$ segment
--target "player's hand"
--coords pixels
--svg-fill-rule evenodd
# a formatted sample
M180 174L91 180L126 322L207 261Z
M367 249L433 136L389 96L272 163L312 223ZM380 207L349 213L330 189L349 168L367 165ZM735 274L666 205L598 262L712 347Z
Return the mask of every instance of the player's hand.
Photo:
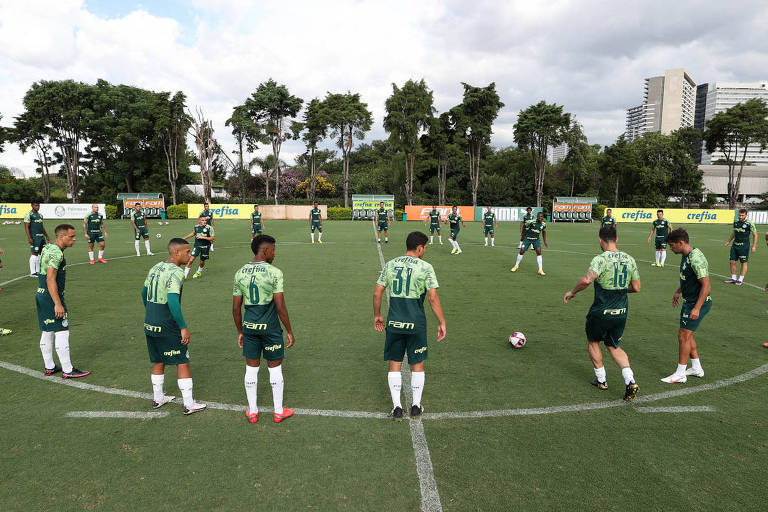
M384 319L381 315L374 317L374 327L376 331L381 332L383 331L385 326Z
M286 338L286 348L290 348L294 345L295 341L295 337L294 337L293 333L287 333Z
M238 342L237 342L239 347L242 348L243 348L243 334L241 333L239 333L238 338Z
M4 250L0 248L0 255L4 255L5 253L5 251Z
M55 317L58 318L64 318L66 312L62 304L58 304L54 306Z
M696 320L699 318L700 310L699 308L695 307L690 311L689 316L689 318L692 320Z
M28 238L28 242L30 245L34 245L34 243L32 239L33 238Z
M190 336L191 338L190 332L188 328L184 328L182 329L181 330L181 343L186 345L190 343Z
M546 241L544 242L545 248L548 248L548 244Z
M754 253L756 252L756 247L752 247L751 252Z
M567 291L563 297L564 304L565 303L567 303L575 297L575 294L571 291Z
M680 294L676 292L673 296L672 303L673 307L677 307L679 304Z
M86 240L90 240L90 238L88 234L86 232L85 236Z
M446 336L447 333L446 326L443 322L443 324L439 324L437 330L437 341L439 342L443 340Z
M726 248L730 243L730 241L726 241L724 245Z

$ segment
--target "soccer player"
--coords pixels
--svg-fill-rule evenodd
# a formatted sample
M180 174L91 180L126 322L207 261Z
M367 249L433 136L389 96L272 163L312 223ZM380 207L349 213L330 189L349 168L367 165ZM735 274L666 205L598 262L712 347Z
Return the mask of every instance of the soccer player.
M189 260L190 250L188 242L179 238L172 238L168 245L169 258L153 266L146 277L141 293L145 309L144 329L150 361L152 362L151 379L153 391L152 408L158 408L171 401L176 397L164 395L164 371L166 365L176 366L177 383L183 399L183 414L188 415L201 411L206 408L206 404L195 402L193 395L193 382L190 370L188 346L192 337L183 316L180 302L183 284L183 274L180 267Z
M484 245L488 247L488 237L490 234L491 242L491 247L495 246L495 230L498 226L495 213L492 212L492 207L488 206L486 211L483 215L484 237Z
M384 231L385 243L388 243L388 239L389 217L388 213L385 207L385 203L381 201L380 206L376 213L378 227L377 225L377 243L381 244L381 232Z
M595 379L590 383L602 390L608 389L600 342L604 343L609 353L620 368L626 387L624 400L629 401L635 398L639 388L634 379L628 356L620 345L627 320L628 304L627 293L636 293L640 291L641 284L638 269L634 258L616 247L617 238L615 226L602 226L599 232L599 242L603 253L594 257L585 276L581 278L573 288L565 294L563 299L566 304L579 292L585 289L594 281L594 299L587 315L585 329L588 342L588 351L594 367Z
M141 211L141 202L136 202L134 210L131 213L130 219L135 233L135 248L137 256L140 256L139 242L140 238L143 238L147 255L153 255L150 249L149 234L144 213Z
M43 221L43 216L39 213L40 203L34 200L31 204L31 209L24 217L25 232L30 245L31 253L29 261L30 273L30 277L36 277L41 259L40 255L43 247L46 243L50 243L50 239L45 229Z
M98 210L98 204L92 204L92 212L85 217L83 223L84 234L89 248L89 264L95 264L93 251L95 243L99 243L98 262L106 264L107 262L103 257L105 246L105 240L107 233L104 226L103 217Z
M314 244L314 235L316 229L319 233L318 238L318 243L322 244L322 219L321 217L322 213L319 207L317 202L313 202L313 207L310 212L309 217L310 222L311 238L312 243Z
M610 226L615 228L616 227L616 223L615 219L612 215L612 209L608 208L605 212L605 216L602 218L601 223L601 227Z
M70 357L69 336L69 321L67 308L64 297L66 274L66 260L62 252L76 243L76 235L74 225L62 224L55 228L55 243L45 245L42 250L38 278L38 288L36 294L36 305L41 336L40 345L46 376L50 376L61 371L63 379L83 377L89 375L90 371L80 370L73 367ZM61 366L55 365L53 354L54 344Z
M671 224L663 216L663 210L659 209L657 212L657 219L653 221L648 240L649 244L655 231L655 263L651 264L652 266L663 267L666 259L666 251L667 245L666 238L673 228Z
M204 202L204 210L200 213L199 217L205 217L206 221L206 224L210 226L214 226L214 219L213 214L210 209L208 202ZM214 251L213 243L211 243L210 248L211 251Z
M747 271L750 248L749 245L750 234L752 237L751 252L756 252L756 246L758 237L756 228L753 222L747 219L747 210L742 208L738 213L738 220L734 222L731 236L725 244L726 248L732 242L729 261L732 275L729 279L724 282L741 286ZM737 279L737 261L741 262L741 271Z
M265 224L262 218L262 212L259 211L259 205L255 203L254 207L254 211L251 213L250 220L252 236L252 239L258 235L262 234L263 229L265 228Z
M674 308L679 304L681 295L683 299L680 317L680 326L678 334L679 348L679 358L676 372L660 380L664 383L685 383L688 376L704 377L704 371L700 361L694 334L701 321L711 308L712 300L710 295L711 285L708 275L708 262L700 249L693 248L689 242L689 235L684 229L680 228L668 234L666 240L671 250L676 254L682 254L680 269L680 286L673 295L672 304ZM685 369L690 356L691 368Z
M457 205L453 205L451 213L447 217L445 223L450 223L450 235L449 240L453 248L450 254L461 254L462 251L457 241L457 239L460 228L465 226L462 216L457 211Z
M531 206L526 208L526 213L523 218L520 224L520 233L521 231L520 239L519 248L522 249L524 245L524 240L525 236L526 228L529 223L534 221L534 217L532 214L532 210Z
M517 257L515 265L511 270L513 273L517 271L522 260L526 250L531 247L535 249L537 256L538 274L542 276L546 275L543 270L543 261L541 247L541 242L540 238L543 239L544 246L548 248L546 233L546 224L543 212L539 212L535 221L529 222L526 226L525 239Z
M440 212L434 204L431 211L428 214L427 218L425 221L425 228L428 221L429 223L430 235L429 240L429 244L432 245L435 231L437 232L440 244L443 244L442 240L440 224L441 220Z
M284 297L283 272L272 265L275 255L275 239L268 235L259 235L251 241L251 249L255 257L237 271L234 278L233 297L233 317L238 333L238 346L242 348L243 354L246 360L246 368L244 381L248 405L246 417L250 423L258 422L257 392L258 372L262 353L267 362L274 407L273 421L277 424L294 415L294 410L283 406L284 381L281 364L284 357L284 348L291 348L295 342ZM286 341L284 345L281 321L286 330ZM245 316L241 313L244 305Z
M201 277L206 261L210 258L209 251L215 239L215 232L213 226L206 223L206 218L201 215L198 219L197 225L193 229L191 233L183 237L184 240L194 236L194 246L184 270L184 278L186 279L196 257L200 256L200 262L198 270L193 275L193 279Z
M393 404L391 415L395 421L403 421L403 411L401 400L402 374L401 369L404 356L408 352L408 362L411 366L411 386L413 393L413 401L410 411L411 418L418 418L423 412L421 401L425 383L424 362L427 358L427 332L423 301L427 296L431 308L438 322L437 341L442 341L446 335L446 327L445 320L437 291L438 284L433 267L422 259L425 253L427 244L427 236L420 232L411 232L406 239L406 254L386 263L376 284L373 296L374 328L380 332L386 330L384 353L384 359L389 361L388 383ZM389 309L386 324L381 313L382 296L386 288L389 288Z

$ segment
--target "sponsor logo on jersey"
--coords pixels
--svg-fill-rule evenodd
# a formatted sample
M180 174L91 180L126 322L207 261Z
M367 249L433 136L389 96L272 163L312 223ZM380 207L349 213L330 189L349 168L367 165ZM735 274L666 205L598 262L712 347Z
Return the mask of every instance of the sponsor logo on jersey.
M49 325L53 323L55 323L56 320L54 319L45 319L43 322L44 325Z
M420 348L416 349L415 348L414 353L417 354L423 353L427 351L427 347L422 347Z
M144 324L144 329L150 332L161 333L162 331L162 327L145 323Z
M265 349L263 350L272 352L280 349L283 346L280 344L274 344L276 345L266 346L263 348Z
M163 352L164 357L165 356L169 356L180 355L182 351L178 350L169 350L171 351L167 351Z
M266 330L269 326L265 323L261 323L243 322L243 327L254 330Z
M393 328L404 329L411 329L411 330L415 328L415 324L413 323L402 322L396 321L389 321L387 326L392 326Z
M47 290L44 288L38 288L37 291L37 293L46 293Z
M626 308L621 308L619 309L605 309L603 312L604 315L620 315L628 313Z

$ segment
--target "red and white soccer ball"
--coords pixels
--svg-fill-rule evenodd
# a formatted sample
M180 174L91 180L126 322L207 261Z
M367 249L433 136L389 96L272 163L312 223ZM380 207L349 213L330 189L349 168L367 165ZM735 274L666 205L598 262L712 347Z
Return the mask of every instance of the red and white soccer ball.
M156 238L160 238L163 236L159 233L157 233L156 236Z
M509 336L509 341L512 347L518 349L523 347L526 343L526 339L525 335L521 332L515 332Z

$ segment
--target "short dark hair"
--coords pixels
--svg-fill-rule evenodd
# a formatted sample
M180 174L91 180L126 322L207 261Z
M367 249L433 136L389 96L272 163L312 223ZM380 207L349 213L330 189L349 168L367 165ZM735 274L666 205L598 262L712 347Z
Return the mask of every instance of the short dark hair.
M526 211L532 211L532 207L528 207L527 206Z
M56 227L54 231L54 232L57 237L60 232L71 230L75 230L74 226L70 224L61 224L57 226Z
M416 250L416 247L426 245L428 241L428 236L424 233L419 231L415 231L410 233L407 237L406 242L406 247L408 251Z
M40 201L36 199L30 202L30 205L40 204Z
M276 240L271 236L262 234L257 236L252 240L251 245L251 249L254 255L254 256L258 254L261 246L265 244L275 244Z
M204 206L208 206L209 204L208 200L207 202L206 200L204 203Z
M135 201L134 206L138 206L142 203L139 202L136 202Z
M739 213L743 213L745 214L747 213L747 209L743 208L741 208L740 210L739 208Z
M612 211L612 209L610 208L606 208L606 211Z
M206 220L207 223L207 217L204 215L200 215L198 218L198 220L202 219Z
M606 242L616 242L617 238L616 228L612 226L602 226L599 231L599 238Z
M171 239L168 243L167 248L170 253L185 245L189 245L186 239L176 237Z
M686 230L682 228L677 228L668 234L664 240L668 243L679 242L683 241L689 244L689 236Z
M663 213L663 210L662 209L658 209L656 213Z

